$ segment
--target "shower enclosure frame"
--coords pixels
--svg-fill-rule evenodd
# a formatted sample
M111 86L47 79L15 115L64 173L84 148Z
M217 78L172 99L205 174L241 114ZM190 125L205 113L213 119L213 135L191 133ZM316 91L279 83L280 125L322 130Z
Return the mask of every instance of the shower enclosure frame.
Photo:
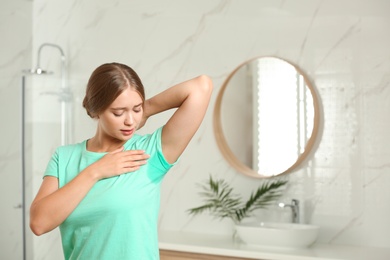
M26 203L27 199L26 188L27 171L26 160L26 85L26 77L28 76L53 74L53 72L41 68L41 58L42 50L46 47L51 47L56 49L60 52L61 58L61 71L60 75L61 79L61 84L59 88L52 91L48 91L40 93L42 95L52 95L57 96L60 103L61 111L60 133L61 137L60 140L62 146L70 143L72 138L72 118L71 106L73 101L73 97L66 79L67 75L66 66L66 58L63 49L58 45L51 43L44 43L39 46L37 57L37 65L35 69L31 69L23 70L21 85L21 153L22 187L22 203L16 207L22 209L22 218L23 260L27 260L27 217L27 207Z

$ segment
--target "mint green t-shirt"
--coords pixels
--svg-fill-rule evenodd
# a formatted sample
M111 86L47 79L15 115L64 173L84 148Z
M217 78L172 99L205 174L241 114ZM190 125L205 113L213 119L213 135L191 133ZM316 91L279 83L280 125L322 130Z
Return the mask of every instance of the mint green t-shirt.
M136 171L109 178L103 179L97 182L82 201L60 226L63 248L65 259L94 260L152 260L159 259L157 224L160 201L160 188L161 182L166 173L174 165L168 163L162 154L161 141L161 127L152 134L144 135L134 135L124 146L126 150L142 149L151 156L146 164ZM59 187L63 187L85 168L98 160L107 153L90 152L86 150L86 141L77 144L59 147L53 155L45 172L45 176L53 176L59 178Z

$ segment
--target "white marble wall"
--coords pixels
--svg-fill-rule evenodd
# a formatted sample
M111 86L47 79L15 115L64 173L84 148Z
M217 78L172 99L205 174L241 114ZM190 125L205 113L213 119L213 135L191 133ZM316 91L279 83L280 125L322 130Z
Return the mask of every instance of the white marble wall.
M0 116L1 120L0 135L0 205L1 209L0 220L0 259L22 259L23 255L22 200L22 178L21 155L21 95L22 69L26 69L30 67L31 63L32 13L32 3L24 0L0 1Z
M85 114L81 106L85 84L92 70L101 63L115 61L126 63L134 68L144 81L148 97L179 81L204 73L214 78L215 90L209 111L202 126L177 166L168 175L163 186L159 227L164 229L223 234L231 233L231 222L215 220L206 214L192 219L186 212L188 208L196 206L201 202L195 185L210 175L225 179L234 184L237 190L245 194L259 185L260 181L237 174L222 157L215 143L212 126L212 112L216 95L228 74L241 63L256 56L276 55L298 64L310 77L318 90L322 104L323 126L317 151L302 169L290 175L290 187L284 199L299 198L304 206L303 220L321 226L320 242L324 243L390 247L389 231L390 209L387 204L390 199L389 149L390 141L389 101L390 63L390 2L386 0L297 0L264 1L250 0L234 1L220 0L194 1L172 0L168 1L146 0L127 1L85 0L81 1L35 0L33 4L33 56L42 42L51 42L61 45L66 53L69 71L69 83L75 95L74 113L75 129L74 141L79 141L94 135L94 124ZM58 56L54 53L43 56L42 64L58 72ZM151 120L143 131L149 131L165 122L167 114ZM34 164L34 191L39 186L43 164ZM43 259L51 253L44 248L37 249L43 242L35 243L36 259ZM51 148L41 154L49 159ZM41 241L55 239L42 237Z

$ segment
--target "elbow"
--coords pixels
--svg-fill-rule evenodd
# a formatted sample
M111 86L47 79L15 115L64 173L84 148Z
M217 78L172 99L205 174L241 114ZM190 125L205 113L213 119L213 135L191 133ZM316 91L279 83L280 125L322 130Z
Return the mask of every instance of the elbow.
M31 230L36 236L40 236L48 232L43 224L43 222L41 219L30 212L30 220L29 225Z
M34 235L39 236L43 235L45 233L43 229L38 225L32 221L30 221L30 228Z
M209 76L205 75L201 75L197 77L197 79L199 83L199 85L204 92L205 93L209 95L211 95L213 88L213 84L212 80Z

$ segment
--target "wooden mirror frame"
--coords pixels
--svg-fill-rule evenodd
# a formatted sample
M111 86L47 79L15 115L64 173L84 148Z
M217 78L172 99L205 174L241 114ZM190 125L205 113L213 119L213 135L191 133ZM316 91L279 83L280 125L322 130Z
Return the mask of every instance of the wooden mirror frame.
M227 78L224 82L217 96L213 114L213 127L217 145L223 156L231 166L239 172L247 176L255 178L270 178L290 173L298 167L307 157L312 150L318 135L319 130L320 116L319 100L315 89L308 77L298 66L282 58L273 56L260 56L246 61L241 64L229 74ZM310 137L306 145L303 153L299 155L294 164L281 173L270 176L264 175L254 170L246 165L237 158L229 146L223 132L221 118L221 106L224 93L231 79L239 69L248 63L261 58L275 58L285 62L293 66L296 70L304 79L306 85L309 89L313 99L314 115L313 129Z

